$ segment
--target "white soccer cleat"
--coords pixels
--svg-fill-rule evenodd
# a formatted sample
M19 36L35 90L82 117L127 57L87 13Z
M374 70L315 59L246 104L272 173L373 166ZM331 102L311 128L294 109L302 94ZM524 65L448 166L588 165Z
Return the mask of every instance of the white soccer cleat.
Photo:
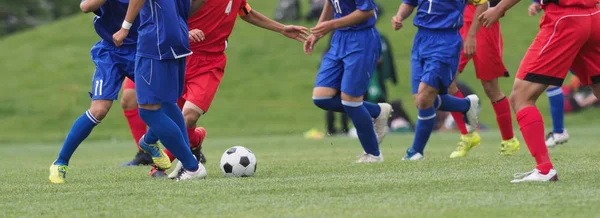
M514 180L511 181L511 183L532 182L545 182L558 181L558 176L556 170L552 169L550 170L548 174L545 175L541 173L538 169L534 169L534 170L524 173L518 173L514 175Z
M473 133L477 128L479 123L478 122L478 117L480 110L480 104L479 97L476 95L469 95L465 97L470 100L470 109L466 112L465 116L466 122L466 126L469 133Z
M200 179L204 179L207 175L207 172L204 166L200 163L198 163L199 168L198 169L198 170L194 172L186 170L176 178L177 181L186 180Z
M374 119L374 127L377 138L379 144L381 144L384 138L387 133L389 128L388 125L388 121L390 117L393 110L391 105L387 103L378 103L379 107L380 105L381 111L378 117Z
M381 154L378 156L373 155L371 154L363 153L359 159L358 158L357 163L379 163L384 161L382 154Z
M423 160L424 158L424 156L420 153L416 153L409 156L410 155L408 155L402 158L402 160L408 160L412 161Z
M564 144L564 143L568 142L569 136L566 129L565 130L564 128L563 133L555 133L551 132L547 134L546 139L546 146L549 147L553 147L560 144Z
M179 175L183 173L184 171L182 164L180 161L178 161L174 169L168 176L169 179L176 179Z

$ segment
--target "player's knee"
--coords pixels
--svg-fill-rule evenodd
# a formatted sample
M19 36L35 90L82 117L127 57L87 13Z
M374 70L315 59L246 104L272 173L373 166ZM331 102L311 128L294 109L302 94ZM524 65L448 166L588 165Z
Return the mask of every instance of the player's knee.
M188 126L194 126L201 116L202 114L194 110L188 108L184 108L183 113L184 119L187 127Z
M458 92L458 88L456 84L456 82L453 82L448 88L448 94L453 95Z
M595 96L600 99L600 83L596 83L598 84L594 84L590 87L592 87L592 91Z
M123 95L120 101L121 106L123 109L124 110L132 110L138 108L137 101L135 94L135 91L124 90Z
M90 107L90 112L94 118L95 118L100 121L104 119L106 116L109 110L109 107L92 107L91 109Z
M421 110L430 108L433 106L435 99L436 98L432 98L427 95L421 94L417 94L417 95L415 98L415 103L418 109L422 109Z

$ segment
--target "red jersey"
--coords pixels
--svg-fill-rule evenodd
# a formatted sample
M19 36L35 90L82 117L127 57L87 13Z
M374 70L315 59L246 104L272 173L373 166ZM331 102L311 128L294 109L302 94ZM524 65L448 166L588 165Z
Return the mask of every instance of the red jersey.
M244 0L207 0L198 12L197 12L189 19L188 24L189 30L197 29L203 31L206 39L198 43L190 42L190 48L192 52L207 53L223 53L227 46L227 39L231 33L238 15L241 16L245 16L251 12L251 6Z
M598 0L548 0L541 0L542 7L542 9L544 5L552 4L553 3L563 7L573 7L590 8L597 7L597 5L600 1Z

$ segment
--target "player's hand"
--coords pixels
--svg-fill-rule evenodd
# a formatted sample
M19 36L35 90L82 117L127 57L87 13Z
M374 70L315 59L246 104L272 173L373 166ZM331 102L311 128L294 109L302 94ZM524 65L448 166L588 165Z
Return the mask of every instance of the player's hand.
M308 32L308 28L301 26L290 25L286 25L281 32L283 35L291 39L293 39L300 42L305 42L309 34Z
M478 19L479 19L482 25L483 26L488 28L492 27L490 26L499 20L499 18L505 13L501 10L500 10L496 7L491 7L481 14Z
M204 40L205 39L205 35L204 35L203 31L202 31L198 29L193 29L189 31L189 39L193 42L200 42Z
M402 28L403 26L403 22L401 17L399 16L394 16L392 19L392 25L393 29L397 31L398 30Z
M122 45L124 40L127 36L129 32L129 30L122 28L112 36L114 44L118 47Z
M539 3L535 2L533 3L529 6L528 11L529 16L534 16L538 14L541 9L541 5Z
M326 35L334 29L333 22L334 21L325 21L318 24L310 30L312 34L313 36L314 34L317 38L321 38Z
M314 47L314 46L319 39L319 38L312 34L308 36L304 42L304 51L306 55L310 55L313 53Z
M464 42L464 45L463 52L465 56L465 57L469 58L473 56L475 54L476 50L476 38L472 36L467 36Z

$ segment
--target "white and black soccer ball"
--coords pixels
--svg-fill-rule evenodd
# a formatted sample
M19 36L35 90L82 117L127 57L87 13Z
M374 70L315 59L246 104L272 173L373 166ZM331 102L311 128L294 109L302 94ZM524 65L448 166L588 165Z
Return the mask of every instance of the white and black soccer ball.
M226 150L221 157L220 166L225 176L230 177L248 177L253 176L256 170L257 164L256 158L252 151L242 146L235 146Z

